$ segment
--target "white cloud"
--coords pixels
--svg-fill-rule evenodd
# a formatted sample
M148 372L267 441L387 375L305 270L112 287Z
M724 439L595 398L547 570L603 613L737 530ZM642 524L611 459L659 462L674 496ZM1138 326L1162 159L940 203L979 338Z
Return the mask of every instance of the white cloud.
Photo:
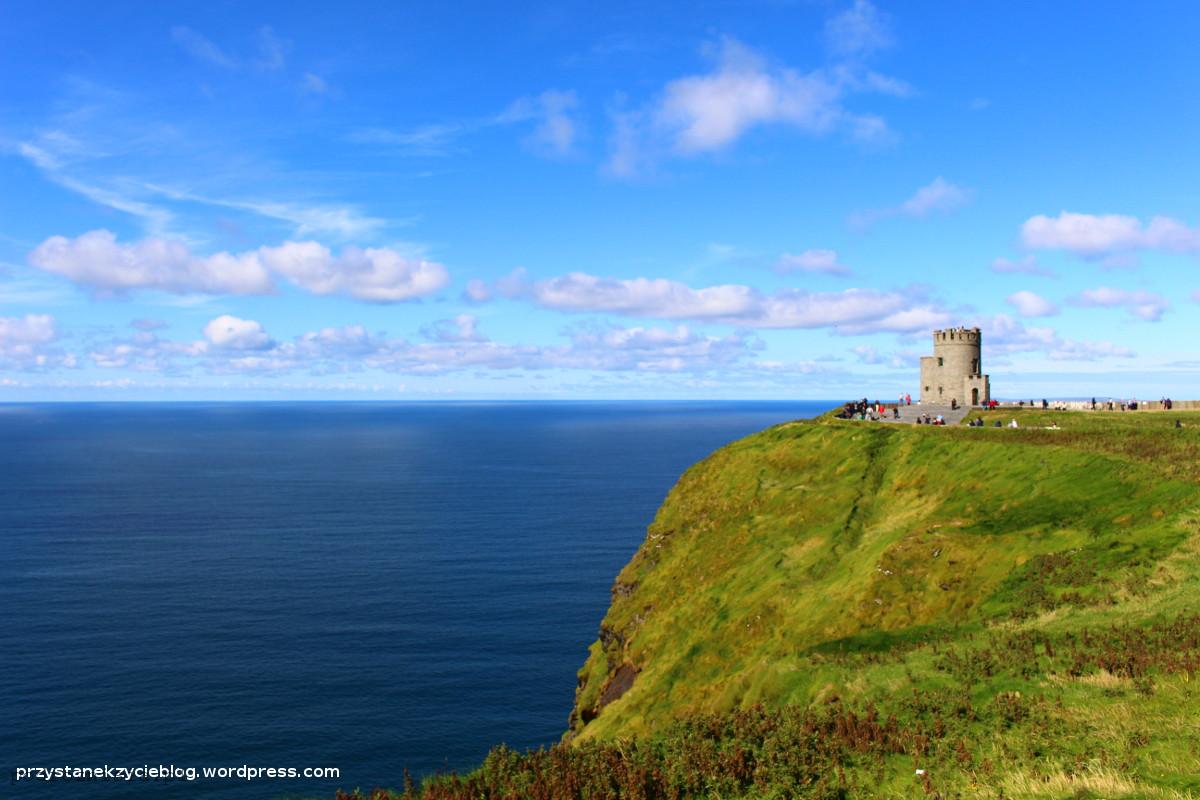
M655 124L669 132L675 151L690 154L720 149L730 144L753 126L772 123L788 124L810 133L823 133L832 129L845 114L837 103L841 89L820 73L804 75L789 69L771 71L760 56L734 40L724 40L716 72L677 79L668 84L655 114Z
M1064 338L1051 327L1027 327L1020 322L1007 315L1001 314L972 321L983 330L985 351L1007 354L1026 352L1044 352L1050 360L1067 361L1091 361L1106 358L1132 358L1135 354L1131 349L1106 341L1081 341Z
M887 18L876 7L866 0L855 0L852 6L844 12L828 20L825 27L826 43L835 54L845 57L863 57L892 46L892 39Z
M39 369L54 366L74 367L75 357L62 354L52 347L58 336L56 321L52 316L41 314L27 314L19 317L0 317L0 365L8 368Z
M190 55L197 59L225 68L233 68L237 66L237 61L226 53L213 42L197 32L184 26L176 26L171 29L171 35L174 41Z
M930 304L917 291L891 292L857 288L825 293L786 289L767 295L749 286L730 283L696 289L680 282L664 279L635 278L629 279L604 278L578 272L539 281L530 280L522 270L497 283L499 291L509 297L526 297L542 307L573 312L602 312L634 317L704 321L756 328L833 328L842 333L863 333L879 331L910 331L948 322L946 313Z
M205 325L203 332L206 340L214 346L219 348L237 350L264 350L272 347L274 343L258 321L243 319L229 315L222 315L215 318Z
M771 369L750 359L762 343L740 332L721 337L702 334L682 325L674 328L638 327L626 328L588 323L567 332L570 341L566 345L546 346L511 345L491 341L478 330L476 318L465 315L424 328L425 341L417 342L371 334L360 324L306 332L288 341L274 341L257 321L225 315L212 319L204 328L204 339L190 342L166 341L147 331L93 349L89 355L96 366L181 375L198 368L213 374L260 374L305 371L317 375L372 369L416 375L434 375L471 370L531 370L637 371L651 373L705 372L736 367L743 370Z
M737 317L752 313L760 307L761 301L755 289L742 285L724 285L695 289L676 281L643 278L623 279L603 278L578 272L531 283L522 288L541 306L566 311L601 311L626 315L670 319L719 319Z
M260 294L272 291L271 278L253 253L238 254L220 253L205 257L193 256L182 242L161 238L148 238L132 244L120 244L113 233L106 230L95 230L72 239L61 236L49 237L29 255L29 262L38 268L67 278L78 284L95 289L118 292L134 289L156 289L175 293L192 292L244 294Z
M1164 313L1171 305L1162 295L1142 290L1124 290L1102 286L1096 288L1083 290L1071 302L1081 307L1096 308L1125 308L1131 315L1146 321L1159 321Z
M1062 211L1057 217L1035 216L1023 223L1021 230L1022 244L1031 249L1064 250L1087 259L1097 259L1128 254L1142 250L1158 250L1177 253L1200 254L1200 229L1165 216L1155 216L1145 223L1132 216L1110 214L1096 215Z
M613 126L607 170L618 177L630 177L645 171L663 156L695 156L727 149L751 129L773 125L789 127L817 137L841 130L860 140L880 140L890 135L885 121L876 115L847 111L842 101L850 92L872 92L903 95L912 91L904 82L844 65L831 69L801 72L791 68L771 65L759 54L734 39L726 38L717 46L714 70L669 81L656 99L639 109L616 108L611 113Z
M849 222L852 227L859 229L865 229L881 220L894 217L925 218L935 214L946 214L962 208L971 201L973 194L971 190L952 183L939 176L930 183L921 187L911 196L897 206L856 212L850 216Z
M496 119L501 123L510 123L534 120L537 124L529 142L534 149L546 155L559 157L568 155L573 152L579 133L579 126L574 114L579 104L575 91L549 90L536 96L520 98Z
M480 279L471 279L467 284L463 294L463 298L466 302L477 304L488 302L491 298L492 294L486 282Z
M882 313L877 316L868 315L865 320L836 323L833 327L837 332L848 335L855 335L882 332L909 333L925 332L936 328L949 326L954 317L948 312L917 297L911 297L895 293L879 296L892 304L902 306L898 310Z
M97 230L73 239L57 236L47 239L30 254L30 264L91 288L118 293L138 289L152 289L181 294L263 294L273 292L275 275L317 295L342 294L373 302L394 302L426 296L444 287L450 278L445 267L432 261L409 258L392 249L346 247L336 256L325 246L315 242L287 242L277 247L264 247L238 254L222 253L206 256L194 256L182 242L152 237L130 244L119 244L111 231Z
M944 213L956 210L969 202L971 194L968 190L950 183L940 176L926 186L922 187L899 207L900 214L915 217L924 217L935 212Z
M479 342L487 339L477 330L478 320L474 315L462 314L450 319L439 320L422 328L421 332L424 337L431 341L446 343Z
M1038 317L1054 315L1058 313L1058 308L1054 303L1035 293L1027 290L1021 290L1007 297L1007 302L1015 308L1022 317Z
M742 361L757 346L756 342L740 334L718 337L701 334L682 325L672 329L642 327L596 326L580 326L572 334L570 347L556 352L551 357L552 362L575 368L615 370L639 370L657 372L700 371L729 366Z
M866 345L861 345L852 348L852 352L854 352L861 363L873 365L884 363L885 359L876 348Z
M443 288L449 281L448 271L441 264L421 259L408 258L391 249L346 247L336 256L326 247L315 242L287 242L280 246L259 248L256 254L270 271L317 295L342 294L373 302L395 302L423 297Z
M164 329L170 326L165 321L148 318L142 318L131 321L131 326L138 330L147 332Z
M1040 265L1034 255L1027 255L1016 261L1001 257L994 259L989 268L994 272L1004 274L1022 274L1047 277L1054 277L1054 272Z
M847 275L851 272L850 268L838 261L837 253L833 250L821 249L810 249L797 254L786 253L780 256L775 266L776 271L782 274L789 274L797 272L830 274L837 275Z
M861 345L851 349L860 363L871 365L884 365L894 369L900 369L916 367L919 363L920 356L912 352L906 351L897 351L890 354L883 353L871 346Z
M1091 361L1103 358L1131 358L1135 356L1134 352L1126 347L1115 344L1109 341L1089 342L1065 339L1059 339L1054 346L1048 350L1048 355L1052 360L1067 361Z
M22 317L0 317L0 346L5 354L10 354L15 346L44 344L53 341L57 335L54 317L47 315L28 314Z

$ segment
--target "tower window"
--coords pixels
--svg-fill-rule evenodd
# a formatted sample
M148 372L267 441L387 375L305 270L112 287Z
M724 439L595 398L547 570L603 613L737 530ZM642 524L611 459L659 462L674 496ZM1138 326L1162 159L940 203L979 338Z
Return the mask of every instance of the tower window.
M938 357L937 361L937 365L940 367L944 365L944 361L943 357Z

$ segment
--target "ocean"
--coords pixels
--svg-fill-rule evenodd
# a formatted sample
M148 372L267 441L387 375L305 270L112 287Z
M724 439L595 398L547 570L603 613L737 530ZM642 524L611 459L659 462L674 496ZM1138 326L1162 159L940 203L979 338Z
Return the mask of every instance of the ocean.
M814 416L834 403L661 403L374 404L370 403L114 404L0 405L0 763L11 785L17 770L41 767L338 768L338 778L219 778L46 782L27 772L9 796L52 798L228 798L331 797L335 788L397 787L406 767L415 775L472 768L498 742L521 748L551 745L566 728L576 676L608 604L611 582L640 543L656 509L684 469L723 444L775 423Z

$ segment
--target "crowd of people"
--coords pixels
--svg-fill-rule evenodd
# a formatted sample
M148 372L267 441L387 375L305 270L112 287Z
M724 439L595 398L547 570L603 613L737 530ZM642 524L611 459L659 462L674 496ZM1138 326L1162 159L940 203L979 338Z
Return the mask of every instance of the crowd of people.
M868 402L867 397L860 400L844 403L843 409L836 416L843 419L858 419L865 420L869 418L875 420L881 419L886 412L886 406L879 401ZM899 408L894 406L893 411L894 418L899 418Z
M842 419L877 420L889 418L900 421L902 408L912 405L911 394L900 394L894 404L886 404L877 400L872 402L865 398L845 403L842 408L835 416ZM1010 407L1049 410L1089 409L1095 411L1137 411L1140 403L1136 399L1099 401L1094 397L1089 401L1050 401L1044 398L1039 401L1033 399L1005 403ZM941 414L922 413L914 419L910 416L905 418L918 424L945 425L946 421ZM980 406L982 411L994 411L1001 407L998 400L987 400ZM983 418L972 418L966 422L967 427L990 427ZM1158 405L1161 409L1169 411L1174 408L1174 400L1164 396ZM1019 427L1017 420L1013 419L1007 424L995 419L990 426L1014 428ZM1056 430L1060 428L1055 422L1046 428ZM955 409L960 406L952 400L950 408ZM1184 427L1177 420L1174 427Z

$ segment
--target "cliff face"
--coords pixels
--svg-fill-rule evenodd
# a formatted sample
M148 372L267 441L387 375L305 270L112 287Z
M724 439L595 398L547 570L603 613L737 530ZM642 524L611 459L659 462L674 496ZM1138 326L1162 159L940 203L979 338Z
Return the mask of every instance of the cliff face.
M1077 414L1053 416L1063 430L1040 430L1041 417L1029 411L1020 430L927 428L818 421L781 425L727 446L686 471L657 514L644 542L614 583L612 603L580 674L568 737L576 741L643 734L660 729L680 714L815 702L880 693L905 682L888 670L845 666L849 655L869 665L935 642L960 642L1001 629L1052 629L1151 618L1174 609L1197 543L1196 509L1200 507L1200 439L1195 428L1170 430L1171 423Z

